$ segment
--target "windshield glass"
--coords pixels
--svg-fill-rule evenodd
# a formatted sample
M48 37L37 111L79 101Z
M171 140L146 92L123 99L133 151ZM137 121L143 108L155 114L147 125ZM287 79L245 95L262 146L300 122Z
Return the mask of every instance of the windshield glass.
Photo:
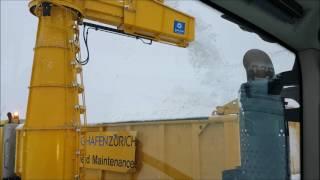
M210 115L216 106L222 105L236 98L241 84L246 81L246 74L242 62L245 52L251 49L261 49L269 55L273 62L276 73L291 70L294 63L295 55L277 43L270 43L263 40L256 34L241 30L238 25L221 18L221 13L199 1L166 1L167 5L192 15L196 20L196 30L195 41L187 48L181 48L157 43L153 43L151 46L144 44L137 40L105 33L92 31L89 35L91 54L91 62L85 67L84 72L89 122L100 122L182 118L203 117Z
M84 84L85 88L88 123L110 122L138 120L166 119L199 117L205 117L210 115L215 108L237 98L238 91L241 84L246 81L246 74L242 62L245 52L251 49L261 49L269 55L274 65L275 73L291 70L294 63L295 55L277 43L270 43L263 40L257 34L244 31L237 25L221 17L222 13L199 1L164 1L167 5L174 8L192 15L196 20L196 30L195 41L186 49L158 43L147 45L138 40L97 31L90 31L89 42L91 61L84 69ZM26 1L1 1L1 87L1 117L6 118L5 112L12 111L20 112L21 119L25 117L28 92L27 89L31 73L33 54L32 48L34 45L37 20L29 14ZM86 56L85 48L82 42L82 55ZM19 26L28 26L24 31L20 31ZM18 25L16 21L23 21L29 23ZM21 40L19 44L9 42L17 42Z
M52 149L49 160L60 165L66 158L75 163L74 152L77 152L79 169L86 179L95 179L103 177L111 179L137 178L146 179L236 179L289 179L288 175L298 180L300 176L300 116L301 108L299 67L294 53L277 43L273 43L255 33L247 31L229 20L227 16L202 2L194 0L167 0L165 4L195 17L195 39L186 49L154 42L151 46L137 39L91 30L88 36L90 55L90 61L83 69L83 76L78 71L76 76L84 79L85 98L81 95L82 90L81 86L75 94L82 102L76 105L61 107L57 102L54 107L62 108L59 115L69 117L67 111L75 115L63 122L58 118L50 116L46 122L41 119L52 109L37 104L35 131L25 131L31 127L21 125L17 130L17 147L23 161L22 166L42 152L46 152ZM32 68L33 51L36 34L37 20L28 12L27 1L1 1L1 69L0 118L11 124L24 122L27 107L28 91ZM127 145L130 156L130 169L112 172L114 165L122 166L127 154L122 151ZM57 93L63 101L69 101L68 93ZM86 57L85 44L81 41L82 57ZM64 86L53 84L52 87L74 88L76 84ZM54 61L43 61L47 68L55 65ZM109 164L109 154L117 163ZM45 97L56 91L43 91ZM28 151L36 146L43 151ZM41 84L33 87L47 87L47 84ZM49 130L53 130L53 135L47 136ZM83 127L85 120L91 125ZM98 166L92 167L85 166L92 163ZM55 103L41 99L46 104ZM151 1L157 5L163 1ZM79 115L83 124L77 122ZM64 126L54 124L55 120ZM62 48L57 45L49 48ZM26 152L37 155L29 156ZM12 144L16 145L14 136ZM59 152L66 153L60 157ZM64 49L59 55L64 55ZM125 156L114 157L120 154Z

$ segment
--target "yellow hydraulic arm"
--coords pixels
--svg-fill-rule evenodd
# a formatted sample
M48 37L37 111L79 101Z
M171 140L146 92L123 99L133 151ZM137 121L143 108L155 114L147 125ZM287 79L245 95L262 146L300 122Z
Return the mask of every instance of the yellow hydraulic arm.
M124 31L125 33L150 38L157 41L174 44L179 46L186 47L190 41L193 41L194 37L194 18L186 14L173 9L163 4L163 0L47 0L44 2L50 2L49 6L58 5L72 8L77 13L79 18L82 18L97 21L106 24L115 26L119 29ZM31 9L31 12L37 15L41 14L43 2L43 0L33 0L29 5Z
M39 18L37 36L34 52L34 58L25 125L19 132L21 139L17 145L16 173L24 179L82 179L80 157L84 150L80 148L79 139L82 135L80 119L86 108L80 98L84 90L81 79L81 66L77 60L80 51L79 38L79 26L83 23L83 18L114 26L116 30L128 34L184 47L194 39L194 18L166 6L159 0L32 0L29 4L30 11Z

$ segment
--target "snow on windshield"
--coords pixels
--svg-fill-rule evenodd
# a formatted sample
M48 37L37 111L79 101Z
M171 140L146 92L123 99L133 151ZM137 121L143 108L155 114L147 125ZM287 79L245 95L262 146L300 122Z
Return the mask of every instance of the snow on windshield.
M188 48L180 48L158 43L151 45L146 45L137 40L106 33L93 31L89 32L90 63L84 67L84 76L88 122L93 123L124 121L197 117L208 116L216 106L224 104L236 98L240 84L246 81L245 71L242 64L242 58L246 51L253 48L264 50L272 59L277 73L292 69L295 55L278 44L265 42L256 34L243 31L236 25L221 18L221 13L196 0L170 0L165 3L172 7L194 16L196 20L196 39ZM37 21L29 12L25 1L1 1L1 52L1 83L1 114L4 119L7 111L20 111L21 116L24 117L27 103L28 89L32 63ZM21 32L21 25L26 30ZM18 7L21 11L13 10ZM82 51L84 57L86 51Z

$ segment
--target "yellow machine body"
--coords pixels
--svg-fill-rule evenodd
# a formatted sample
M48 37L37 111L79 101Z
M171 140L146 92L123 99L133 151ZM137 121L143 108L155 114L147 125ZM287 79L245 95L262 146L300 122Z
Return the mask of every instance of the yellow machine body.
M194 39L194 18L164 5L162 1L150 0L126 0L122 1L112 0L33 0L29 2L30 11L39 18L36 43L34 50L34 57L26 117L24 127L18 130L16 170L22 179L83 179L83 169L80 165L80 157L84 150L80 148L79 139L83 132L82 113L85 117L86 106L81 99L83 91L81 65L77 63L76 57L80 50L79 39L79 26L83 19L87 19L114 26L125 33L175 45L185 47ZM184 31L175 30L175 22L181 23Z
M232 103L226 105L218 107L213 116L206 118L147 121L137 122L125 122L90 125L82 129L82 136L94 132L106 133L111 132L136 132L136 145L135 154L136 168L134 172L119 173L112 170L105 170L98 168L81 168L81 175L82 179L153 179L156 177L160 179L222 179L222 172L240 166L240 144L239 121L238 106ZM292 172L299 173L300 169L299 151L300 143L299 123L295 122L289 122L290 140L290 147L296 151L290 151L291 160L290 167ZM23 129L18 127L17 132L16 161L15 166L16 174L20 176L22 173L23 145ZM117 153L116 156L121 156L122 151L114 151L111 153ZM47 167L52 168L49 164ZM101 152L94 152L98 154Z
M49 177L53 177L57 179L69 179L74 177L77 165L75 152L76 148L76 135L75 128L80 122L80 113L74 108L78 103L78 93L76 88L72 86L76 79L76 72L71 63L75 57L76 53L75 49L69 40L73 39L75 33L73 27L75 23L76 17L72 10L66 8L52 7L50 16L39 16L37 39L36 44L34 49L35 53L31 79L26 119L23 131L23 149L22 172L21 177L24 179L44 179Z
M25 124L16 128L16 148L15 171L17 175L26 180L43 179L182 179L221 179L224 170L233 169L240 165L239 110L238 104L234 101L224 106L217 108L213 115L207 118L118 123L110 123L94 125L88 125L80 119L85 116L86 108L81 97L84 91L82 81L81 66L75 59L80 50L79 39L79 26L83 19L87 19L114 26L125 33L158 41L178 46L185 47L194 39L194 18L181 12L175 10L163 4L163 0L33 0L29 2L30 11L39 18L36 44L34 50L34 59ZM118 148L109 148L107 152L81 145L81 139L89 135L98 133L112 136L119 135L132 135L135 139L133 148L128 148L124 151L114 151ZM108 170L96 166L86 166L82 161L87 153L108 154L118 157L122 157L135 160L135 168L129 171L119 168ZM3 156L3 127L0 127L0 175L2 178ZM290 128L296 139L300 139L299 124L290 123ZM299 159L295 159L290 165L294 172L300 172ZM185 28L174 30L177 22ZM299 142L292 146L300 147Z
M96 169L83 169L84 179L152 179L156 178L161 179L221 179L223 170L235 168L240 165L240 146L238 117L235 113L234 115L216 116L209 118L153 121L149 122L117 123L113 123L90 126L85 130L90 131L122 131L124 130L137 131L136 164L136 172L123 174L115 172Z
M211 117L205 118L117 123L109 123L94 125L88 125L82 120L85 115L86 109L83 98L82 66L75 60L80 51L79 36L79 25L86 19L95 21L113 26L124 33L178 46L185 47L194 39L194 31L195 21L193 17L173 9L163 4L163 0L32 0L29 4L30 11L39 18L36 44L34 50L34 57L25 125L19 125L16 132L15 173L23 179L29 180L56 179L197 179L222 179L223 171L235 168L240 165L239 107L235 100L216 109ZM82 139L91 135L108 136L134 136L134 146L102 149L81 144ZM134 162L134 168L129 170L124 168L112 168L86 164L85 158L89 153L124 158ZM290 166L292 172L300 173L300 150L300 123L289 123L290 143L290 149L299 149L289 153L292 160ZM3 178L4 154L3 130L5 122L0 121L0 178ZM184 29L176 28L177 23Z
M237 113L232 115L215 116L207 118L195 119L167 120L145 122L111 123L95 125L91 125L81 130L85 133L88 132L110 132L137 131L136 163L137 163L135 172L122 173L97 169L81 168L81 179L153 179L156 177L160 179L221 179L223 170L232 169L240 165L240 151L239 126ZM31 156L24 151L25 142L20 142L25 139L23 129L17 129L17 141L16 170L17 175L23 175L25 170L24 167L24 156ZM57 171L57 165L62 166L71 172L72 168L66 168L62 160L59 164L48 163L41 169L48 179L51 177L58 177L52 171ZM52 146L51 143L44 143L47 147L48 154L53 151L57 153L57 149ZM27 168L38 168L37 164L29 162ZM48 135L45 140L48 141L58 138ZM70 158L66 154L64 161ZM55 162L56 156L50 159ZM40 132L38 136L44 136ZM44 155L47 161L48 155ZM71 151L71 148L64 151ZM57 141L52 142L57 144Z
M128 34L140 36L152 39L159 42L168 43L179 46L186 47L188 43L194 40L195 32L195 21L193 17L164 5L162 0L125 0L121 1L113 0L47 0L45 1L57 5L70 7L80 14L82 18L96 21L102 23L115 26L119 29L122 30ZM175 21L184 22L185 24L185 33L175 33L173 28ZM38 14L40 13L31 9L35 7L45 0L32 0L29 5L29 6L34 14Z

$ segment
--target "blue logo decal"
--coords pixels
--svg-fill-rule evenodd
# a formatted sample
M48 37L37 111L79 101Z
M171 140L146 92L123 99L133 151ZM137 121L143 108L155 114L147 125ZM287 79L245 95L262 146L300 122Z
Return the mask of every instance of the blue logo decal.
M185 23L184 22L176 21L175 19L174 24L174 32L178 34L185 34Z

